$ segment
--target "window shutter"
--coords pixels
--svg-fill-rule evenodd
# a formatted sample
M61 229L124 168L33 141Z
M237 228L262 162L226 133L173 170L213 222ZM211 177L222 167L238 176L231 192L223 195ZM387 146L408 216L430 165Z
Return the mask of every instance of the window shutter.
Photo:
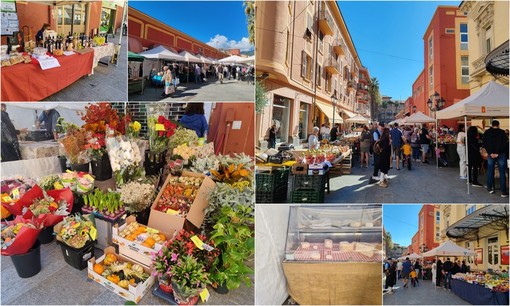
M302 77L306 77L307 63L307 59L305 51L302 51L302 64L301 75Z

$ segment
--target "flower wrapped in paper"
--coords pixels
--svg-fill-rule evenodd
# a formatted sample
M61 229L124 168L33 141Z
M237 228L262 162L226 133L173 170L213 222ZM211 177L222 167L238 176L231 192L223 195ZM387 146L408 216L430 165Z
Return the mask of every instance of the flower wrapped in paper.
M126 140L125 137L118 136L116 137L109 137L107 140L107 148L112 168L115 174L117 185L121 185L127 182L143 176L144 172L141 166L141 156L139 148L136 141Z
M82 172L78 172L77 175L77 182L76 191L83 194L88 192L92 190L94 187L94 181L95 181L94 177L87 173Z
M73 248L78 249L82 248L87 242L96 240L97 236L97 231L92 221L85 217L81 215L77 214L78 215L71 215L64 218L64 220L55 226L54 230L57 234L57 240L61 241Z
M39 220L31 220L25 219L21 216L17 216L13 221L2 222L1 227L1 255L7 256L23 254L27 253L34 244L42 228L42 225Z

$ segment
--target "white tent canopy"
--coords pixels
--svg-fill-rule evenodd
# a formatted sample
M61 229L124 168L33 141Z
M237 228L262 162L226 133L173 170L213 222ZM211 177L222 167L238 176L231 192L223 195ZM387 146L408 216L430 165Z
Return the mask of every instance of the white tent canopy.
M199 54L196 57L202 60L202 63L208 64L212 64L213 62L213 61L206 57Z
M43 103L7 103L6 105L9 116L16 129L21 129L26 128L30 130L34 129L35 120L44 110L55 109L59 112L60 116L65 118L65 121L76 124L80 126L84 124L84 123L77 111L85 111L85 106L90 103L49 102Z
M203 63L201 59L196 56L192 54L187 51L183 51L178 54L184 58L184 61L196 63Z
M509 90L508 88L493 81L491 81L483 86L480 90L459 102L458 102L447 108L436 113L436 119L446 119L457 118L465 116L470 117L508 117L509 113Z
M404 122L413 124L414 123L435 123L435 119L431 117L426 115L420 111L419 111L406 118Z
M404 259L409 258L411 260L417 259L421 259L423 256L420 255L413 252L413 253L397 258L400 260L406 260Z
M254 64L255 58L255 56L253 55L251 56L250 56L239 61L239 63L248 64Z
M159 46L152 49L139 53L139 55L141 55L149 59L162 59L178 61L187 61L184 57L180 55L170 51L162 46Z
M244 60L244 58L236 55L232 55L232 56L227 57L219 60L220 63L228 64L237 63L242 63L242 60Z
M471 250L463 248L455 244L449 240L448 240L436 248L422 254L423 257L446 256L470 256L475 255L475 252Z
M369 121L370 120L366 118L359 114L356 114L356 115L352 117L345 120L346 122L359 123L368 123Z

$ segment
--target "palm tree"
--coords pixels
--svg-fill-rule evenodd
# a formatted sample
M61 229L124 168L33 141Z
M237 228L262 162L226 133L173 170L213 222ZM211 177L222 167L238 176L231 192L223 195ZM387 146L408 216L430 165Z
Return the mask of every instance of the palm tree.
M370 104L372 121L373 120L374 121L377 119L378 115L378 106L381 102L381 98L379 90L379 83L377 79L378 78L372 77L370 80L368 89L371 100Z
M243 5L245 9L245 13L247 18L247 25L249 36L249 41L251 44L255 44L255 2L252 0L247 0L249 1L244 1Z

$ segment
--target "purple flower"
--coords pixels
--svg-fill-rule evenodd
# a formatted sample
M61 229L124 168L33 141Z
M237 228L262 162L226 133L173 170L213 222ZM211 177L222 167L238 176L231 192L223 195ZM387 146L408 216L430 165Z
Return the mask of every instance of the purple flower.
M171 261L175 262L176 260L177 262L178 254L174 253L173 253L171 255Z

